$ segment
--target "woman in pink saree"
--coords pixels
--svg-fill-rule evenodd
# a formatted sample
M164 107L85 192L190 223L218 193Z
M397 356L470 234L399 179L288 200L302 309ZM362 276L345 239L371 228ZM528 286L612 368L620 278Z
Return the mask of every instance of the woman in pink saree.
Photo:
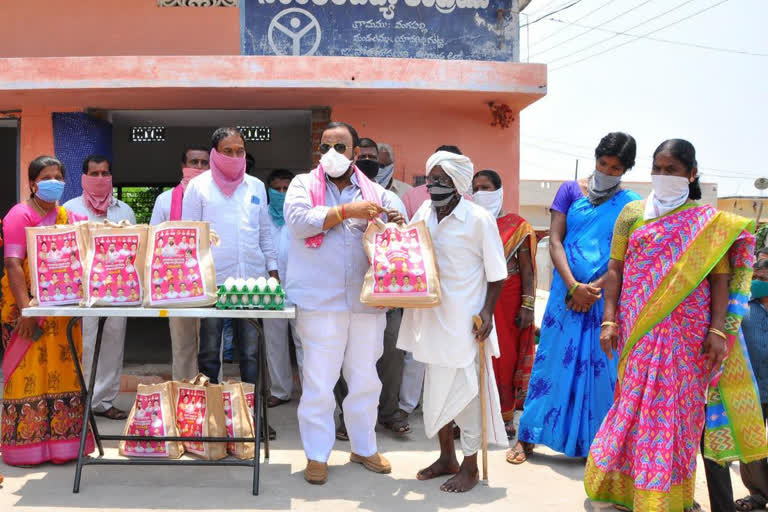
M590 499L614 503L618 509L639 512L678 512L700 510L694 501L696 457L704 430L703 456L719 462L741 459L747 462L767 456L766 437L756 387L740 332L740 322L749 300L754 242L752 221L690 201L700 199L694 147L687 141L676 139L664 142L654 153L652 195L645 201L628 202L615 224L600 344L607 354L617 347L620 351L616 398L592 444L585 472L585 487Z
M72 223L78 219L57 204L64 187L64 169L60 161L51 157L41 156L32 161L29 167L29 180L32 196L11 209L3 221L5 275L2 279L2 341L6 348L3 364L5 382L2 403L2 424L0 442L3 461L9 465L36 465L46 462L61 463L77 458L84 411L80 385L66 335L69 318L35 318L21 317L20 311L30 304L30 288L25 227ZM73 332L76 346L81 349L81 332L78 325ZM93 449L93 439L89 436L86 448L89 454Z

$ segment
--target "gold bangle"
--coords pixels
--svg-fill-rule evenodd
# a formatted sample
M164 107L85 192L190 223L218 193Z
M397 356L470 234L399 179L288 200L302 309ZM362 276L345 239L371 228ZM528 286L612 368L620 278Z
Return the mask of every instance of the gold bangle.
M605 321L601 323L601 328L609 326L612 327L618 327L618 323L611 321Z
M521 304L521 309L525 309L527 310L534 311L534 307L532 306L523 304L522 306Z
M343 222L343 218L341 214L339 206L335 206L334 209L334 210L339 221L339 222Z
M719 330L714 328L710 328L709 331L710 333L714 334L719 337L720 337L725 340L727 340L727 335L723 332Z
M573 294L577 288L581 285L581 283L577 282L569 289L568 294L569 295L573 295Z

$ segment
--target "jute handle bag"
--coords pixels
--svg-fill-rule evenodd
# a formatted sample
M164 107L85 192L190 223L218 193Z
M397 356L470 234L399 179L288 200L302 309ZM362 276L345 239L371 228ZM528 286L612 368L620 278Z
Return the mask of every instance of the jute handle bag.
M86 245L86 271L84 283L85 296L81 305L88 307L97 306L141 306L146 290L143 279L144 260L147 241L148 225L132 225L127 220L116 224L106 220L101 223L92 222L83 224L80 229L88 234L84 238Z
M177 426L181 437L227 437L226 430L226 417L223 406L222 385L212 384L206 376L199 374L196 378L188 382L174 382L174 403ZM217 460L227 457L227 448L226 443L212 443L193 441L184 441L185 451L207 460Z
M254 437L253 421L247 404L245 392L243 386L240 382L225 382L222 386L222 391L226 418L227 436L231 438L238 437ZM228 453L240 459L246 459L253 458L255 451L255 447L253 442L242 443L240 442L236 443L232 442L227 444L227 449Z
M143 306L164 308L181 307L204 307L214 305L217 299L216 274L211 248L212 244L218 247L219 241L217 234L211 230L209 222L185 221L169 221L149 228L145 267L145 285L148 291Z
M59 306L79 304L84 298L83 281L85 277L83 270L85 260L86 242L81 226L86 223L58 224L41 227L26 227L27 257L32 295L30 306Z
M415 222L405 226L389 223L385 224L379 219L375 219L368 227L363 237L363 247L369 259L370 267L365 276L360 297L362 303L370 306L379 307L431 308L441 304L441 291L438 266L430 233L424 221Z
M139 384L134 405L131 410L122 435L163 437L164 436L179 436L176 421L173 404L173 389L171 381L155 385ZM152 457L178 459L185 452L181 442L160 441L156 442L146 441L120 441L119 446L119 453L124 456Z

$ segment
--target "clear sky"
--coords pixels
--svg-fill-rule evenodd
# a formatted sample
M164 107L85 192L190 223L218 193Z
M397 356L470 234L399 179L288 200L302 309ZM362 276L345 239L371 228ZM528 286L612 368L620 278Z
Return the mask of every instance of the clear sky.
M652 152L659 143L668 138L684 138L695 144L702 180L718 183L720 196L762 194L753 187L754 178L768 175L768 29L768 0L582 0L578 4L521 30L521 61L548 63L548 94L521 114L521 178L569 179L574 176L575 160L579 159L579 176L584 176L594 169L593 151L602 136L611 131L625 131L636 137L638 148L636 168L625 178L634 181L649 181ZM521 18L521 25L575 1L573 0L533 0ZM763 56L729 53L647 39L651 38L756 53ZM688 17L688 19L640 39L613 34L620 31L640 36ZM599 55L593 55L626 42L633 41ZM712 6L708 11L689 17Z

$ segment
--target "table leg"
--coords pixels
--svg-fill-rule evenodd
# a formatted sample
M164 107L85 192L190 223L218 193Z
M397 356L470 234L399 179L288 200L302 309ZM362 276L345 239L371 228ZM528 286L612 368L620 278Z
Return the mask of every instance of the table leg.
M106 318L100 316L99 320L96 340L93 357L91 372L86 396L84 418L90 418L92 414L92 402L96 376L104 326ZM79 493L80 484L88 429L88 422L84 421L81 434L73 493Z
M268 461L270 457L270 440L269 435L270 433L268 415L268 399L270 395L270 390L268 384L268 375L266 347L264 336L264 332L262 329L260 339L260 346L259 351L261 355L260 383L262 394L262 410L264 425L264 430L265 434L264 439L265 461Z
M82 319L78 317L73 317L69 322L67 328L67 338L77 374L81 387L81 398L84 405L87 399L87 389L80 361L80 354L78 354L74 341L73 334L74 325ZM96 423L95 417L92 412L88 418L100 456L104 455L103 447Z
M259 346L260 368L258 381L255 385L254 396L253 419L255 428L255 437L254 441L255 447L253 465L253 495L259 495L260 475L261 446L262 426L262 409L264 385L264 380L265 354L263 350L263 332L257 320L251 319L247 319L259 332ZM269 430L268 423L265 422L264 428L266 443L268 443L268 434Z

